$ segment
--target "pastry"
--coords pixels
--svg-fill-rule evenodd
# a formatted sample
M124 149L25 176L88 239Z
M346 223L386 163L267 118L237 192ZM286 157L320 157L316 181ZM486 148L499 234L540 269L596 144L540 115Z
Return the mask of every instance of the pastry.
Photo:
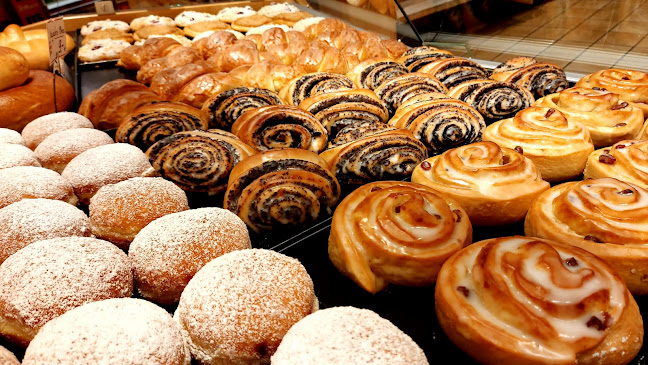
M334 138L331 138L327 148L329 149L349 143L356 141L363 138L387 131L391 131L398 128L388 126L387 124L379 123L369 120L352 123L343 127L337 133Z
M164 309L144 300L131 298L115 298L86 304L67 312L44 326L27 348L23 361L25 365L36 365L56 363L74 363L78 361L97 364L132 364L189 365L191 358L178 325Z
M122 51L131 45L129 43L123 40L100 39L98 40L92 40L79 48L78 55L80 61L85 62L91 62L113 60L119 59Z
M399 57L395 60L404 66L411 72L418 72L420 68L430 63L440 60L454 57L450 51L438 49L438 48L430 46L420 46L411 48L406 51Z
M150 160L156 175L164 178L173 182L185 191L205 193L212 195L225 191L230 173L235 165L256 152L253 148L245 144L237 137L225 131L214 129L207 131L195 131L179 132L164 138L152 145L146 152Z
M520 111L530 106L534 101L533 97L527 89L520 87L515 84L484 79L482 80L478 79L461 83L455 87L450 89L448 96L461 100L472 106L480 112L488 125L499 120L513 117Z
M248 30L262 25L271 23L272 19L266 16L256 13L255 14L249 15L235 19L231 24L232 29L243 32L247 32Z
M640 71L621 69L605 69L585 76L576 83L575 87L581 87L592 88L597 87L619 95L620 99L636 104L636 106L642 109L644 114L644 118L648 118L648 74Z
M387 51L390 58L396 60L407 52L409 48L403 43L399 40L395 39L384 39L380 41Z
M234 43L223 48L215 53L207 59L207 61L215 71L229 72L240 66L247 65L251 65L261 61L261 56L257 48L256 44L248 40L242 39L243 40L238 40Z
M358 88L364 88L374 90L389 80L408 73L408 70L400 64L389 59L370 59L355 66L347 75L352 80Z
M287 13L296 13L300 11L299 8L292 4L284 2L285 3L274 3L264 6L258 10L258 13L270 17L274 17L280 14Z
M210 30L216 31L228 29L230 28L229 25L219 20L208 21L195 23L189 25L183 29L184 34L189 37L193 38L197 35Z
M0 128L0 143L8 143L22 145L26 145L26 143L20 133L14 130L6 128Z
M318 120L310 113L295 106L277 105L270 105L243 112L232 126L232 133L238 136L245 143L251 146L258 151L263 151L275 148L298 148L320 153L325 149L328 141L328 135L326 130Z
M131 297L133 289L133 276L131 264L126 254L109 242L87 237L65 237L34 242L6 259L0 268L0 335L25 348L43 325L66 312L87 303L112 298Z
M129 33L122 32L114 28L109 28L107 29L103 29L99 31L91 33L83 38L82 45L83 46L92 41L108 39L124 41L130 44L132 44L134 40L140 40L133 38L133 34Z
M0 71L0 91L2 91L22 85L28 79L29 75L30 67L28 62L24 55L18 51L11 48L0 46L0 61L3 65L3 67Z
M219 30L211 33L208 36L202 37L206 32L201 34L202 39L197 39L198 36L193 39L193 47L199 51L202 57L206 59L215 54L223 51L228 46L236 43L237 37L231 32L223 30Z
M73 187L55 171L39 167L27 166L17 166L0 170L0 209L23 199L43 198L45 199L60 200L76 206L78 199L74 193Z
M135 32L133 36L135 41L139 41L146 40L150 38L155 35L177 35L181 36L185 34L182 30L174 26L164 25L150 25L141 28ZM182 42L178 42L183 45Z
M162 70L155 75L152 80L149 89L159 96L163 101L171 101L176 98L177 95L183 87L194 79L202 75L212 72L212 70L208 64L204 62L197 62Z
M161 25L172 26L177 26L174 20L168 17L161 16L155 15L149 15L144 17L139 17L132 20L130 24L130 28L134 31L138 31L138 30L147 26Z
M271 17L275 23L286 25L292 27L299 21L313 17L310 13L302 11L297 11L295 12L288 12L280 13Z
M136 77L138 81L149 86L156 74L165 69L170 68L179 67L190 63L194 63L198 61L203 61L198 51L192 47L181 46L172 50L164 57L153 59L144 64L139 70Z
M540 172L530 159L512 149L502 148L492 142L477 142L450 150L426 160L417 166L412 174L412 181L432 188L459 203L464 208L474 225L502 225L514 223L523 219L533 200L542 192L549 188L549 183L543 181Z
M231 173L224 199L224 207L238 215L253 231L258 232L289 226L305 227L326 214L331 214L340 196L340 187L337 180L323 159L315 153L300 149L273 149L253 155L235 166Z
M298 31L303 32L309 27L318 23L325 19L322 17L307 17L309 18L302 19L296 22L292 27L294 30Z
M584 179L592 178L613 177L648 189L648 141L630 140L623 140L608 148L603 148L595 151L589 155L584 172Z
M82 27L80 31L81 35L86 36L92 33L102 30L111 28L119 30L121 32L129 32L130 28L129 24L122 21L116 20L105 19L105 20L92 21L87 23Z
M229 75L232 79L234 84L254 88L264 89L275 92L278 92L293 79L303 74L299 68L264 60L254 64L242 66L230 71Z
M408 73L391 79L375 89L376 95L381 98L384 104L386 105L390 115L393 115L398 107L409 99L419 94L430 92L437 92L447 94L448 90L439 80L426 74L418 73Z
M285 32L291 31L293 29L292 28L286 25L274 23L275 22L271 22L269 23L265 23L258 26L249 28L246 32L246 36L252 35L255 34L262 34L268 30L273 29L280 29L284 31Z
M647 190L637 185L612 178L598 178L560 184L539 196L533 203L525 220L525 235L546 238L573 245L586 249L609 263L623 279L632 293L642 295L648 293L648 278L647 251L648 233L644 228L648 211L646 200Z
M419 68L416 72L429 74L439 80L449 89L453 88L468 81L475 80L487 79L489 74L487 70L474 61L467 59L453 57L455 58L441 58L425 65Z
M20 365L20 363L16 357L12 352L1 346L0 347L0 363L4 364L5 365Z
M238 250L223 255L206 264L190 281L181 296L175 318L185 336L191 353L199 362L216 364L253 363L268 363L288 329L304 317L317 310L318 304L311 279L302 264L295 259L270 250ZM236 325L222 325L223 318Z
M204 12L192 11L183 11L174 18L174 20L178 26L182 27L186 27L192 24L205 21L209 21L218 20L218 17L216 15Z
M316 95L341 90L349 90L354 88L353 82L345 76L339 74L324 72L319 72L315 73L309 73L292 80L280 90L279 96L288 104L298 106L302 101Z
M584 250L569 245L535 238L515 236L490 239L472 244L447 260L439 275L435 292L435 308L440 325L449 338L461 349L480 362L486 364L625 364L633 359L642 345L643 327L637 305L618 275L600 259Z
M304 31L305 35L310 39L315 39L319 35L328 33L337 34L350 27L346 23L340 20L332 18L326 18L308 27Z
M210 128L217 128L225 130L230 130L235 121L247 110L254 110L257 108L270 105L281 105L282 101L276 93L267 90L243 87L240 87L225 91L207 100L203 105L202 110L208 117Z
M548 95L536 101L534 105L544 107L553 108L562 112L569 121L581 123L589 130L595 147L607 147L619 141L637 137L644 123L643 113L640 108L619 99L619 95L600 89L590 89L579 87L574 87L555 94Z
M151 38L169 38L174 40L178 42L181 46L186 47L192 47L193 43L190 39L181 34L175 32L171 34L153 34L149 36L149 40Z
M249 6L243 7L227 7L219 11L217 15L218 20L228 23L231 23L240 18L247 16L256 14L256 10Z
M333 73L346 74L350 68L346 58L338 49L323 42L311 42L307 50L296 58L293 65L303 68L306 73L323 72L329 72Z
M94 128L92 122L87 118L80 114L69 112L60 112L46 115L35 119L25 126L25 127L22 131L22 136L25 141L25 145L33 150L46 138L50 135L67 129L84 128Z
M568 88L569 84L563 69L553 64L547 63L541 63L530 57L516 57L498 65L492 73L491 78L495 80L514 83L529 90L536 99L556 93Z
M589 131L582 124L570 122L561 112L554 109L538 107L530 107L516 114L514 118L505 119L490 125L484 131L483 140L492 141L503 147L517 150L533 161L540 171L544 180L551 182L565 181L575 177L582 173L589 155L594 150Z
M146 299L163 304L173 304L178 302L185 287L196 273L210 261L232 251L252 248L246 224L230 211L219 208L200 208L167 215L153 221L141 230L130 245L128 255L133 264L134 275L139 294Z
M67 164L75 157L81 153L92 148L108 144L115 143L107 133L95 129L85 128L67 129L66 130L52 134L42 141L34 151L36 157L42 166L60 173L64 170Z
M344 44L342 47L338 46L340 43L337 36L331 45L337 45L344 56L346 56L350 70L360 62L372 59L389 58L389 53L383 43L381 38L377 34L368 32L359 32L359 41Z
M161 102L155 104L145 105L134 110L127 116L124 119L117 130L115 137L116 142L130 143L145 151L156 142L165 137L181 131L200 130L206 130L208 127L208 120L202 111L187 105L179 103L165 102Z
M0 35L0 46L11 48L20 52L25 57L29 64L30 70L50 70L51 66L49 62L49 53L48 34L45 28L23 31L19 25L15 24L9 24ZM75 43L70 35L65 34L66 52L69 53L74 49Z
M129 70L138 70L149 61L155 59L163 57L170 53L174 49L181 46L179 42L173 39L164 37L147 39L142 45L134 45L127 48L121 52L117 66L123 67Z
M366 184L353 191L339 204L334 213L328 243L329 256L335 267L369 293L375 293L383 289L389 284L413 286L421 286L433 284L444 260L472 242L472 228L466 212L453 200L445 197L433 189L423 185L406 182L385 181Z
M32 150L31 150L25 146L11 143L0 143L0 170L3 169L18 166L32 166L41 167L41 166Z

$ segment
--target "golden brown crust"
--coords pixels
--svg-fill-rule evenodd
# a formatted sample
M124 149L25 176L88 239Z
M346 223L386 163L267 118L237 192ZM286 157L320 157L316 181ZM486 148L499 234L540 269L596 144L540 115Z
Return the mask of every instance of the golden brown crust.
M244 40L238 40L234 43L222 49L222 51L215 54L208 58L207 62L211 64L212 68L216 71L228 72L240 66L255 64L261 60L256 44L249 40L242 39Z
M235 121L246 111L269 105L281 105L282 101L277 94L269 90L243 87L237 87L219 93L208 99L203 105L202 110L208 118L210 127L225 130L230 130Z
M600 70L592 74L587 75L577 82L575 86L590 88L597 87L619 95L622 100L635 103L644 111L644 118L648 118L648 74L639 71L623 69L614 69L608 69Z
M529 90L533 94L534 98L539 98L559 92L569 87L564 70L558 66L547 63L539 63L534 58L528 57L516 57L501 64L491 73L491 78L495 80L514 83Z
M208 21L193 23L182 29L185 35L191 37L195 37L199 34L210 30L217 31L226 29L230 29L230 25L219 20L211 20L213 21Z
M168 37L157 37L149 39L141 46L135 45L128 47L121 52L119 61L117 65L130 70L138 70L150 60L163 57L175 48L180 46L180 43Z
M172 50L164 57L152 59L144 64L137 73L137 81L149 85L152 81L156 74L165 69L179 67L191 63L203 60L196 49L189 47L180 46Z
M320 41L310 43L307 50L296 58L293 64L300 67L307 73L322 72L329 72L343 74L347 73L349 66L345 57L338 49Z
M174 26L162 25L151 25L140 28L132 35L135 41L147 40L154 35L177 35L181 36L184 34L182 30Z
M222 51L226 46L234 44L237 40L236 36L233 33L225 31L217 31L209 36L198 40L193 43L193 47L197 49L201 53L202 58L206 59L213 55Z
M593 178L612 177L644 187L648 189L648 141L632 140L625 140L618 142L609 148L602 148L591 153L588 159L584 172L584 179Z
M234 21L231 25L232 29L243 32L246 32L251 29L262 25L271 23L272 19L268 17L261 14L255 14L240 18Z

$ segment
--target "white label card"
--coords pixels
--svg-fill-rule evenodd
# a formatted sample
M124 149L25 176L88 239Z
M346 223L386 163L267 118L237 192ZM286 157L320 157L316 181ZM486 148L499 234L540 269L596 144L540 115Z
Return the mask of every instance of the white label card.
M113 1L98 1L94 3L97 15L108 14L114 14L115 12L114 6L112 2Z
M57 18L51 19L46 22L46 26L48 35L48 39L50 60L50 66L55 62L55 60L66 55L67 54L65 25L62 16Z

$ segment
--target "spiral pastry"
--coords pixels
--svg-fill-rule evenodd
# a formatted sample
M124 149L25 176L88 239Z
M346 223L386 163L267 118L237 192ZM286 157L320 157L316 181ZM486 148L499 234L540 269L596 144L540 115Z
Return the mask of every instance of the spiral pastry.
M204 193L214 195L226 190L229 175L234 166L244 159L254 154L256 151L231 133L215 129L207 131L194 131L180 132L164 138L152 145L146 153L155 171L156 176L162 177L173 182L185 191Z
M386 131L396 130L397 129L382 123L377 123L373 121L363 121L348 125L338 131L335 137L329 142L328 149L333 148L345 144Z
M360 187L347 196L336 209L333 217L329 242L329 257L338 270L350 278L369 293L376 293L391 283L399 285L418 286L433 284L444 260L472 242L472 227L464 210L454 201L425 186L407 182L386 181L371 183Z
M475 109L463 102L452 99L439 99L425 102L419 102L399 108L397 113L388 123L389 125L410 130L428 149L429 155L435 155L452 148L471 143L481 141L483 131L485 127L484 119Z
M340 185L324 160L315 153L300 149L275 149L259 153L252 156L235 166L231 173L224 201L224 207L238 215L255 233L285 226L303 227L315 221L324 214L331 214L340 197Z
M518 57L509 60L504 63L499 65L492 73L491 78L495 80L513 83L525 88L531 92L536 99L555 93L559 92L569 87L564 70L558 66L547 63L539 63L534 58L528 57Z
M600 88L618 94L622 100L635 103L637 107L641 108L644 114L644 118L648 118L648 74L639 71L623 69L605 69L585 76L576 83L575 87Z
M442 50L429 46L418 46L410 49L395 61L405 66L410 72L418 72L420 68L430 63L443 59L450 58L455 58L450 51Z
M532 161L516 151L508 148L501 148L493 142L478 142L449 150L440 155L429 158L416 167L412 175L412 182L428 186L457 201L466 211L472 223L478 225L501 225L514 223L522 220L533 200L542 192L549 188L549 183L543 181L539 171Z
M350 125L362 122L386 123L388 119L388 113L381 101L372 90L365 89L348 90L336 91L313 96L301 102L299 107L313 114L317 120L321 122L327 130L330 139L334 139L338 132L343 128Z
M136 146L145 151L152 145L161 139L172 134L184 131L197 130L204 130L208 128L208 122L206 117L201 110L195 108L181 103L163 102L147 105L138 108L129 114L119 126L115 138L116 142L129 143Z
M518 112L530 106L534 101L533 97L529 91L520 87L515 84L484 79L465 82L451 89L448 94L449 96L463 101L477 109L484 118L487 124L503 119L512 117Z
M347 90L355 88L353 82L344 75L324 72L306 74L292 80L280 91L279 96L289 105L293 105L297 106L304 100L316 95L341 90Z
M488 78L489 74L487 70L475 62L469 59L452 57L437 60L419 68L417 72L429 74L437 79L449 89L468 81Z
M578 123L569 122L562 113L554 109L538 107L530 107L516 114L514 118L506 119L489 125L484 131L483 140L492 141L503 147L521 150L526 157L531 159L540 171L544 180L551 182L558 182L568 180L577 176L582 173L588 156L594 149L589 132L585 127Z
M202 111L207 115L210 128L216 128L226 130L230 130L232 126L242 113L248 110L270 105L279 105L283 104L281 98L274 92L267 90L255 88L240 87L225 91L206 101L202 107Z
M644 121L642 110L633 105L619 99L619 95L600 89L592 89L577 87L546 96L536 101L534 105L556 109L562 112L570 122L577 122L583 124L590 132L595 148L606 147L622 140L636 138L642 128Z
M615 144L609 148L605 148L594 151L588 158L584 173L584 179L592 178L613 177L642 187L648 189L648 141L630 140L623 140Z
M384 83L394 78L408 73L408 70L402 65L388 58L384 58L382 59L371 59L360 63L353 68L347 75L355 84L359 88L364 88L374 90Z
M581 247L595 254L612 265L626 283L631 292L635 294L648 294L648 190L637 185L612 178L600 178L574 182L570 182L558 185L540 195L532 205L525 221L525 235L540 237L567 243Z
M456 345L483 364L524 364L529 365L552 364L569 364L608 365L629 363L637 354L643 342L643 325L637 304L622 281L609 265L587 251L562 243L529 237L514 236L490 239L472 244L448 259L439 273L435 291L435 308L441 328Z
M375 91L376 95L382 99L388 110L390 115L393 115L398 107L411 98L424 93L434 92L447 94L448 90L440 81L429 75L420 73L411 73L393 78L379 86Z
M364 138L324 151L321 156L329 165L340 182L346 184L362 184L373 181L382 180L392 180L401 179L410 175L416 166L427 157L427 148L407 130L401 129L395 129L374 134Z
M277 105L271 105L247 111L241 115L232 126L232 132L240 138L245 143L251 146L258 151L263 151L274 148L298 148L308 150L312 152L319 153L325 149L328 141L327 131L313 115L295 106Z

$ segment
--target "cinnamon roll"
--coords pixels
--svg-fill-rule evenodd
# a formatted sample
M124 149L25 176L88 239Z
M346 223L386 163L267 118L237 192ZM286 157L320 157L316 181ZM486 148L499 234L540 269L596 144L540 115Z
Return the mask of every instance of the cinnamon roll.
M136 146L145 151L156 142L165 137L181 131L197 130L203 130L208 128L208 120L200 110L184 104L168 102L161 102L156 104L142 106L136 109L124 119L117 130L115 138L116 142L129 143Z
M622 281L609 265L587 251L566 244L530 237L514 236L485 240L470 245L448 259L439 273L435 291L435 309L441 328L458 347L483 364L568 364L611 365L628 363L636 356L643 342L643 324L637 304Z
M484 119L478 111L465 103L454 99L438 99L409 104L398 109L397 113L388 123L389 125L410 130L428 149L429 155L435 155L455 147L481 141L483 131L485 127Z
M185 191L204 193L214 195L224 191L231 171L235 165L257 152L233 134L216 129L206 131L200 131L196 130L176 133L160 140L151 146L146 152L156 175L171 181Z
M371 181L403 179L411 174L415 166L428 157L426 147L407 130L401 129L395 129L374 134L324 151L320 156L327 161L331 169L340 182L346 184L363 184Z
M253 155L235 166L231 173L224 201L224 207L238 215L254 232L266 231L285 226L303 227L315 221L323 215L331 214L340 197L340 185L325 161L315 153L300 149L273 149Z
M462 83L473 80L486 79L488 78L489 74L487 70L472 60L461 58L453 57L440 59L423 66L418 69L417 72L429 74L439 80L449 89L450 89Z
M255 88L240 87L225 91L207 100L202 106L202 110L208 117L210 128L217 128L225 130L230 130L232 126L242 113L249 110L269 105L281 105L282 101L276 93L271 91Z
M432 92L437 92L447 94L448 90L439 80L426 74L418 73L408 73L394 78L384 83L375 89L376 95L382 99L390 114L393 115L398 107L410 98L423 93Z
M464 101L477 109L484 118L487 124L500 120L513 117L518 112L530 106L534 101L533 97L529 91L515 84L484 79L479 79L462 83L451 89L448 96Z
M316 95L333 91L354 89L354 85L352 81L343 75L333 73L321 72L306 74L292 80L280 91L279 96L289 105L298 105L304 100Z
M516 114L514 118L506 119L489 125L484 131L483 140L492 141L503 147L517 149L534 162L540 171L544 180L551 182L558 182L568 180L577 176L582 173L589 155L594 149L589 132L582 124L570 122L559 110L539 107L530 107Z
M451 52L430 46L420 46L409 49L396 60L396 61L402 64L411 72L418 72L420 68L430 63L443 59L454 57Z
M408 73L408 70L402 65L388 58L384 58L382 59L371 59L362 62L355 66L347 75L352 80L358 88L364 88L374 90L384 83L394 78Z
M472 241L472 227L465 212L458 203L425 186L407 182L386 181L371 183L360 187L348 195L336 209L333 217L328 249L330 259L338 270L351 279L368 292L376 293L390 284L417 286L431 285L436 281L436 277L444 261Z
M594 146L598 148L609 146L619 141L636 138L644 123L643 112L637 107L619 99L619 95L598 88L594 89L576 87L543 97L536 101L534 105L556 109L562 112L569 121L583 124L590 132Z
M630 140L623 140L610 147L597 150L589 155L584 172L584 179L593 178L612 177L641 186L648 189L648 141Z
M569 87L569 83L566 78L566 75L563 69L553 64L545 63L539 63L536 59L529 57L516 57L501 64L493 71L491 78L495 80L514 83L530 91L536 99L555 93L559 92Z
M319 153L325 149L328 141L328 135L326 130L318 120L310 113L295 106L275 105L270 105L247 111L242 114L232 126L232 132L240 138L245 143L251 146L258 151L263 151L275 148L298 148L308 150L312 152Z
M514 223L523 219L533 200L542 192L549 188L549 183L543 181L540 172L531 160L514 150L500 147L492 142L479 142L452 149L440 155L429 158L416 167L412 175L412 181L432 188L457 201L466 211L472 223L478 225L501 225Z
M556 186L540 195L533 203L525 220L525 235L550 239L580 247L591 252L609 263L623 279L632 293L641 295L648 294L648 214L648 190L637 185L612 178L599 178L561 184Z
M621 69L605 69L585 76L576 83L575 87L581 87L592 88L597 87L618 94L622 100L635 103L637 107L641 108L644 114L644 118L648 118L648 74L643 72L633 70Z

